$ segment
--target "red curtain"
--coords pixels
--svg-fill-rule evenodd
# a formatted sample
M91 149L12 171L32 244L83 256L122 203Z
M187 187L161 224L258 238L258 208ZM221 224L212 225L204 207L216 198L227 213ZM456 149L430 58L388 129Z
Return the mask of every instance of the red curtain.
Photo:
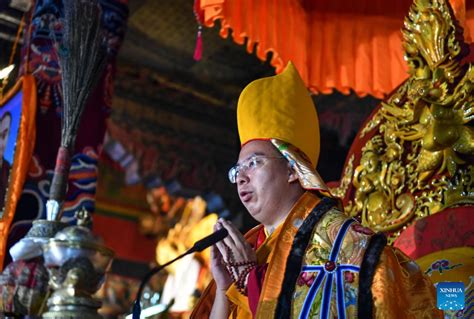
M254 51L259 59L266 60L267 52L274 52L270 62L278 74L291 59L297 67L310 90L315 93L331 93L334 89L347 94L351 88L360 96L371 95L382 98L408 77L406 64L403 59L401 28L405 17L413 0L388 1L384 0L360 0L356 1L338 0L324 1L294 0L200 0L200 7L204 14L204 24L211 28L216 20L220 20L221 26L220 34L224 37L228 36L231 30L234 41L239 44L246 43L249 54ZM466 29L465 36L467 42L474 38L474 1L467 1L467 9L464 0L450 0L457 17Z

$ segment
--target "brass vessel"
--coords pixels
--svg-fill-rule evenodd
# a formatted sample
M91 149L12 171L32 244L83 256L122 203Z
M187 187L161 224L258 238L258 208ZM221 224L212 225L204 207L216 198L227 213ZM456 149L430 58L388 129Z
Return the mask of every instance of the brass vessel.
M50 275L50 287L54 290L47 302L48 311L43 314L43 318L101 318L97 311L101 306L101 302L91 296L102 286L105 275L111 264L114 255L113 251L106 247L85 225L90 222L90 217L87 211L81 211L76 214L78 221L77 226L70 226L57 233L43 248L43 256Z

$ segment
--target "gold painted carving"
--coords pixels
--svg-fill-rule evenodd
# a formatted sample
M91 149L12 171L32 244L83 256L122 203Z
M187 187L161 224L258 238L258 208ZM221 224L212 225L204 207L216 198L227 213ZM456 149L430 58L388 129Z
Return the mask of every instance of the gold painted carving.
M352 155L349 160L346 166L345 167L343 177L339 186L330 189L330 193L334 196L340 198L344 197L344 196L348 189L351 183L352 179L354 160L354 155Z
M374 118L361 130L360 138L375 130L375 134L362 149L361 159L352 176L352 184L355 189L354 195L344 209L350 216L360 216L364 224L378 231L393 232L392 238L414 218L421 218L435 213L449 206L463 204L474 204L474 169L472 163L474 152L474 132L473 128L474 110L474 66L460 62L467 52L467 47L462 39L462 34L453 17L447 3L441 0L415 0L405 21L403 30L405 57L410 69L410 78L391 96L381 106ZM339 188L335 195L343 197L346 192ZM349 168L345 172L352 170L352 161Z

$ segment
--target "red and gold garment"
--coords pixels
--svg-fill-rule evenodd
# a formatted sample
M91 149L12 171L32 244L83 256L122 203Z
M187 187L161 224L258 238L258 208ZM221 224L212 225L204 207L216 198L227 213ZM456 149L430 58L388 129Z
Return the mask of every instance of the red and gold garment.
M297 202L284 222L270 236L265 238L263 227L258 226L246 234L247 240L256 247L258 266L249 276L248 297L243 295L233 285L226 291L231 304L231 318L429 318L441 318L441 312L436 309L434 286L422 273L417 265L398 250L386 246L385 237L362 226L339 211L334 200L327 198L320 200L313 192L306 192ZM206 290L193 311L192 318L208 318L211 311L215 292L215 285L213 281Z

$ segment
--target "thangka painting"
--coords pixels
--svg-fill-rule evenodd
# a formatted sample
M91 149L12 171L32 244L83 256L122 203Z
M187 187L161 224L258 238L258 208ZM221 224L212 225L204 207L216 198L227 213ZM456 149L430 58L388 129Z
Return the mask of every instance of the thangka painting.
M33 76L27 75L22 77L0 102L0 204L0 270L5 252L5 244L10 224L14 216L17 202L22 192L22 187L28 171L30 159L31 159L35 141L36 86Z

